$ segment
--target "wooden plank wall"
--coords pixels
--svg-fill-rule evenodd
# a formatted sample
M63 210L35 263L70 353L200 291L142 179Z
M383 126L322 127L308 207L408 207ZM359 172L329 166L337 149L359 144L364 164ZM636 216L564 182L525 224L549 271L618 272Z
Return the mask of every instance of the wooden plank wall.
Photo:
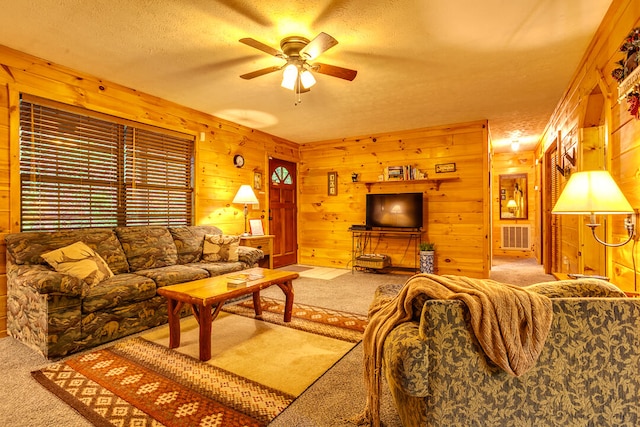
M537 168L533 151L523 152L497 153L492 156L492 255L497 256L505 256L517 258L526 258L535 257L539 234L536 220L537 214L536 184ZM506 174L527 174L527 196L528 214L527 219L511 220L500 220L500 193L499 176ZM502 225L530 225L530 250L508 250L502 249L501 242L501 229Z
M6 319L7 288L6 265L6 248L4 236L10 228L10 186L9 171L10 167L9 132L8 88L5 83L0 86L0 337L6 336Z
M552 116L541 145L540 154L558 139L566 141L566 135L577 134L581 127L590 125L585 118L594 114L587 109L589 97L596 91L600 90L605 98L603 115L605 124L604 139L603 143L606 147L608 168L633 207L640 208L640 120L632 117L627 111L628 106L625 100L618 102L617 83L611 76L611 72L616 66L615 62L623 58L623 54L618 51L622 42L633 28L640 26L640 3L636 0L614 0L609 10L594 37L564 96ZM628 244L620 248L607 250L607 273L615 284L628 291L639 291L638 286L635 282L638 272L633 269L632 251L634 245ZM574 261L580 256L581 242L592 237L588 231L584 232L579 229L577 218L572 216L562 216L562 252L561 256ZM622 216L612 216L612 226L607 237L609 241L618 242L626 237ZM603 237L603 226L598 232Z
M65 68L5 47L0 46L0 201L0 308L0 336L6 336L6 270L4 237L7 233L20 231L19 216L19 193L17 123L17 110L20 93L26 93L144 123L193 135L196 141L195 164L195 224L215 224L228 234L240 234L244 229L243 207L230 204L240 185L253 183L253 171L265 172L269 156L296 162L300 159L297 144L230 122L76 71ZM258 218L268 209L265 190L257 194L260 204L259 209L250 209L249 217ZM242 152L246 161L245 167L240 169L233 166L233 155ZM199 137L204 133L204 141Z
M441 163L455 163L457 180L442 182L438 190L433 182L409 182L373 183L371 193L423 192L426 198L425 231L422 240L436 242L436 273L441 274L460 274L475 277L488 277L489 227L488 138L487 122L480 122L356 137L301 145L299 213L301 225L299 263L339 267L351 267L351 233L347 230L352 224L365 224L365 202L367 189L363 182L376 182L386 166L412 165L428 173L428 178L436 178L435 165ZM414 266L414 249L408 241L403 239L374 239L373 252L391 255L393 265L409 267ZM338 195L329 197L327 189L327 172L338 172ZM358 173L359 183L352 183L352 173Z

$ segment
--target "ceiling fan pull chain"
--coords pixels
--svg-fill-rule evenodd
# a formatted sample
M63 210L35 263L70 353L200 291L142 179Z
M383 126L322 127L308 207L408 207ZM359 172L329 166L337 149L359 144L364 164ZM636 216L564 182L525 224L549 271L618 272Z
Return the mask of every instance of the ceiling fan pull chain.
M294 102L294 106L296 106L300 104L302 102L301 97L301 81L299 77L299 75L296 82L296 86L294 92L297 97L297 100Z

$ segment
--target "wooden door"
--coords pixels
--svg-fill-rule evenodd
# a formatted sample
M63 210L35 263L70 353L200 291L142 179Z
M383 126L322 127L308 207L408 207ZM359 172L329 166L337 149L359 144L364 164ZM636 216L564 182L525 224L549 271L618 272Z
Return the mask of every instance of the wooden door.
M269 162L269 180L270 234L275 235L272 255L274 268L297 263L297 207L296 198L297 192L296 175L296 163L271 158Z

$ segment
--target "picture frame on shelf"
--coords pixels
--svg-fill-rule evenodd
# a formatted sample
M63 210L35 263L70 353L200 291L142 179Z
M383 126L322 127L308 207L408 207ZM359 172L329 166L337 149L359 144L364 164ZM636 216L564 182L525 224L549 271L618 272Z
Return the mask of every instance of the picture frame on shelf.
M249 219L249 223L251 232L251 235L256 236L261 236L265 235L264 233L263 224L261 219Z
M447 173L456 172L456 163L445 163L443 164L436 164L435 167L435 173Z
M337 172L333 171L335 172L329 172L327 173L328 185L328 195L331 196L337 196L338 192L337 180L338 178Z

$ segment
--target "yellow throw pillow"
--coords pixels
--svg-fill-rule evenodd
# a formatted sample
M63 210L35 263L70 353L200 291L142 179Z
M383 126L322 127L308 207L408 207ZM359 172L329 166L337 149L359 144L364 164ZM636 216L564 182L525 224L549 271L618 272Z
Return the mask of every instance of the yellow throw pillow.
M42 254L42 258L54 268L57 272L67 274L85 281L88 285L92 286L104 280L113 276L113 274L106 262L93 250L82 242L77 242L73 244L53 251Z
M230 236L219 234L215 235L207 234L204 239L203 258L202 256L203 261L213 262L222 261L227 261L234 262L239 260L238 255L238 249L240 240L239 236Z

